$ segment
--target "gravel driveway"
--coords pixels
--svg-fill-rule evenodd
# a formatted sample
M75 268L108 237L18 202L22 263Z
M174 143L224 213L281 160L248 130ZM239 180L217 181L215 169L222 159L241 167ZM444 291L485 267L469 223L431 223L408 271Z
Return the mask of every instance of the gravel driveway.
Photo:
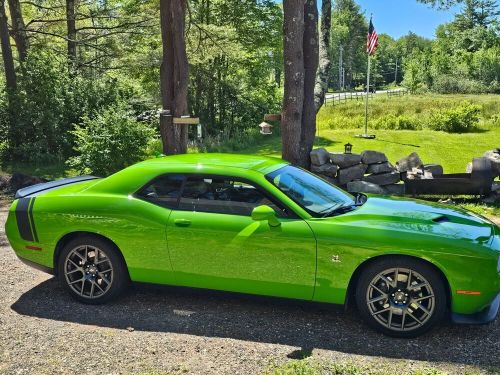
M79 373L83 374L134 373L259 374L273 362L280 363L298 356L309 355L315 359L369 366L375 370L402 375L417 369L436 368L451 374L477 372L500 373L500 318L488 326L475 327L453 326L445 323L424 337L412 340L394 340L373 332L360 322L355 312L344 313L342 309L328 306L172 288L158 289L135 287L122 299L110 305L95 307L82 305L69 298L52 277L28 267L17 260L4 235L4 225L7 208L7 202L0 202L0 373L13 374Z

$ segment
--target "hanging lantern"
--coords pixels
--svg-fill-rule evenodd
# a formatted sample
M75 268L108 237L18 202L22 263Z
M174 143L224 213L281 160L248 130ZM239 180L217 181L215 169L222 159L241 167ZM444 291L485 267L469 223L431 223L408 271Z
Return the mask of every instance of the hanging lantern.
M260 133L264 135L270 135L272 134L272 130L273 126L270 124L264 121L258 126L261 128Z
M344 151L345 154L350 154L352 153L352 149L353 145L349 143L348 143L344 145L345 149L345 153Z

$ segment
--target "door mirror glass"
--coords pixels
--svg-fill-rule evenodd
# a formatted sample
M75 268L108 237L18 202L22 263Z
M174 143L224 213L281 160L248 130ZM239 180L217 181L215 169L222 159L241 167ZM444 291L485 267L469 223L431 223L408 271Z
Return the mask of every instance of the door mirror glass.
M256 221L262 221L267 220L270 226L275 227L282 225L276 216L276 213L270 206L266 205L262 205L254 208L251 215L252 219Z

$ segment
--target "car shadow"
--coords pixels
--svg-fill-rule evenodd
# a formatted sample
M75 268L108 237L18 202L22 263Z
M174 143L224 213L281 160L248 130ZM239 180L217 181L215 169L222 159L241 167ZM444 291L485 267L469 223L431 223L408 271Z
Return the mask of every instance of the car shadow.
M354 354L412 360L420 360L438 362L452 362L492 368L500 367L500 319L487 326L455 326L445 322L424 336L410 340L390 338L374 332L361 322L355 310L345 312L342 308L335 306L191 289L168 287L133 286L125 296L116 302L98 306L84 305L73 300L59 285L56 279L52 278L40 284L23 294L11 307L16 312L23 315L40 318L102 327L140 331L177 333L207 337L229 338L254 342L287 345L302 348L291 352L288 356L294 358L308 356L315 348ZM484 347L490 347L486 353Z

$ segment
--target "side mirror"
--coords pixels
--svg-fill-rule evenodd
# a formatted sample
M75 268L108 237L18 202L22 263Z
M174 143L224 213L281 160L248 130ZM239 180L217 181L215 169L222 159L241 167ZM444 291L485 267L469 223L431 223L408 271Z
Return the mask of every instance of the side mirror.
M273 227L277 227L281 225L280 221L276 218L276 213L270 206L266 205L262 205L254 208L251 214L252 219L256 221L262 221L267 220L270 226Z

